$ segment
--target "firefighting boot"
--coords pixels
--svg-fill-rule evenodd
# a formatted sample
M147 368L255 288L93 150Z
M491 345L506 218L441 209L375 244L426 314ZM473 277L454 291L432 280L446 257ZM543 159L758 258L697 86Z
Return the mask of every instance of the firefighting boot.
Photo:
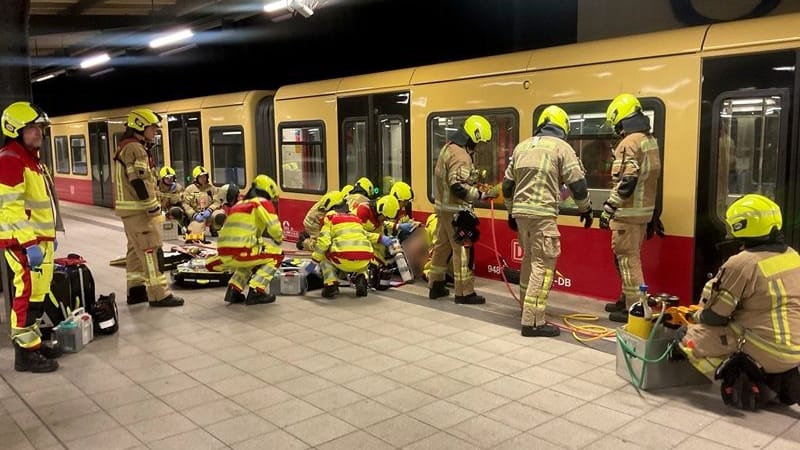
M522 326L521 335L525 337L555 337L560 335L560 329L553 325L547 324L537 326Z
M23 372L43 373L50 372L57 370L59 366L58 362L54 360L45 358L40 352L36 350L32 351L23 349L15 345L15 362L14 367L16 371Z
M620 296L615 303L610 303L606 304L604 308L606 312L610 313L619 311L626 310L626 303L624 294L620 294Z
M322 293L321 292L322 297L331 299L335 297L339 292L338 285L334 284L328 284L323 286Z
M183 306L184 302L182 298L178 297L173 294L171 294L165 298L161 300L149 303L149 307L178 307Z
M148 301L147 288L143 285L131 287L128 291L127 300L127 305L132 305L146 302Z
M228 303L241 303L245 302L245 295L240 291L232 286L228 286L225 294L224 301Z
M245 300L245 305L267 304L275 302L276 298L274 294L265 293L257 289L250 287L249 291Z
M486 299L482 296L478 295L474 292L464 296L455 296L454 302L458 304L486 304Z
M42 343L38 351L43 356L48 359L56 359L63 356L63 352L59 346L57 345L53 347L46 345Z
M357 297L365 297L368 293L368 289L367 280L364 274L360 274L356 276L354 284L355 284L356 294Z
M446 287L446 281L442 280L443 281L434 281L431 288L429 290L429 299L433 300L441 297L445 297L449 296L450 292Z
M609 320L615 322L623 323L627 323L628 319L628 313L627 309L624 309L620 311L611 312L609 315Z

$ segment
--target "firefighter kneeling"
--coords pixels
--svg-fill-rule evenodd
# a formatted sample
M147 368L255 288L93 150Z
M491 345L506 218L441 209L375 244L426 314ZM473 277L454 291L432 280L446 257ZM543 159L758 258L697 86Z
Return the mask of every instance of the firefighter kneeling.
M257 175L244 199L230 209L230 214L219 232L218 247L218 256L212 257L205 266L210 271L234 270L227 289L224 300L229 303L244 303L248 305L271 303L275 301L275 295L268 292L270 283L283 256L280 246L283 238L281 224L275 211L274 202L278 200L279 191L275 181L265 175ZM246 298L242 291L249 285L249 291Z
M695 313L694 324L679 330L679 349L698 370L709 378L722 380L722 397L726 404L747 409L754 409L776 400L788 405L800 401L800 346L790 341L791 337L800 333L800 255L786 244L781 232L782 216L779 206L766 197L749 193L733 203L726 212L726 220L734 237L742 241L744 250L726 260L715 277L705 285L700 309Z

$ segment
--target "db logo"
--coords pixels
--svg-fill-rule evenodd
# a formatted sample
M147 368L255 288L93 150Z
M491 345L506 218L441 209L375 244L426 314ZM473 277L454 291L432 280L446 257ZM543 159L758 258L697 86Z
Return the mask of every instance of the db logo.
M299 237L299 233L295 230L292 227L289 221L287 220L282 223L284 238L297 240Z
M520 245L518 240L513 238L512 243L512 260L517 262L521 262L524 256L524 250Z

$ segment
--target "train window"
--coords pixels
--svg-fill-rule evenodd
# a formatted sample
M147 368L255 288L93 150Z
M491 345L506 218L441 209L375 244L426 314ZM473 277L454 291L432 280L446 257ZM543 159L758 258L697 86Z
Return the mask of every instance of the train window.
M379 132L380 147L382 152L382 170L383 178L379 187L382 193L388 193L393 183L397 180L403 180L404 146L404 128L406 124L402 116L395 115L379 115L377 119L380 123Z
M341 185L354 184L357 179L367 175L363 173L367 165L367 122L366 118L359 118L355 119L349 118L342 122L345 151L343 152L344 156L344 176Z
M72 173L75 175L84 175L88 174L86 150L86 138L81 135L70 136L70 144L72 164Z
M53 157L51 141L51 137L48 128L45 132L42 147L40 150L40 155L41 163L48 168L49 173L53 173Z
M325 193L327 189L327 178L324 139L324 125L321 121L298 124L289 124L283 123L279 125L280 147L280 180L282 189L291 192Z
M775 199L779 168L779 157L783 104L781 95L769 95L759 96L750 94L733 98L723 98L716 102L718 119L717 126L717 165L718 169L716 209L720 220L724 220L727 207L741 196L748 193L757 193Z
M153 145L150 150L152 156L154 160L155 165L159 169L164 166L164 158L163 139L162 130L158 129L155 136L155 140Z
M70 162L67 137L65 136L55 136L54 140L56 163L56 172L60 174L70 174Z
M474 165L477 170L476 173L484 183L496 185L502 182L507 164L512 153L519 140L519 119L516 110L510 109L499 109L495 110L434 114L429 117L428 131L429 173L429 184L428 193L430 201L434 201L435 191L434 171L440 151L449 140L451 136L458 131L467 117L473 114L479 114L485 117L492 125L492 138L490 142L479 144L474 155ZM481 201L475 203L475 207L488 207L490 203Z
M212 178L216 184L223 184L234 183L241 187L245 186L246 180L245 171L243 127L212 127L210 130L211 148L212 168Z

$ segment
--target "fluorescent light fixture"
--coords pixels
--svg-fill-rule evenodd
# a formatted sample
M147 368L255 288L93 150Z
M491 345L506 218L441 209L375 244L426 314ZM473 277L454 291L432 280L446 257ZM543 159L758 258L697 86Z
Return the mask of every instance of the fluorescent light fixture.
M287 7L287 0L278 0L265 4L263 7L264 12L269 13L278 11Z
M240 135L243 133L240 131L226 131L222 132L222 135Z
M93 67L107 62L111 59L107 52L101 54L95 55L84 59L80 64L80 67L84 69Z
M33 82L40 82L48 80L54 78L56 75L54 73L50 73L50 74L43 75L33 79Z
M149 46L152 48L158 48L169 45L191 38L194 34L191 29L186 28L165 35L150 41Z
M779 66L771 68L774 71L784 71L791 72L795 71L795 66Z
M287 0L286 4L287 8L301 15L306 18L308 18L314 14L314 10L307 5L301 0Z

